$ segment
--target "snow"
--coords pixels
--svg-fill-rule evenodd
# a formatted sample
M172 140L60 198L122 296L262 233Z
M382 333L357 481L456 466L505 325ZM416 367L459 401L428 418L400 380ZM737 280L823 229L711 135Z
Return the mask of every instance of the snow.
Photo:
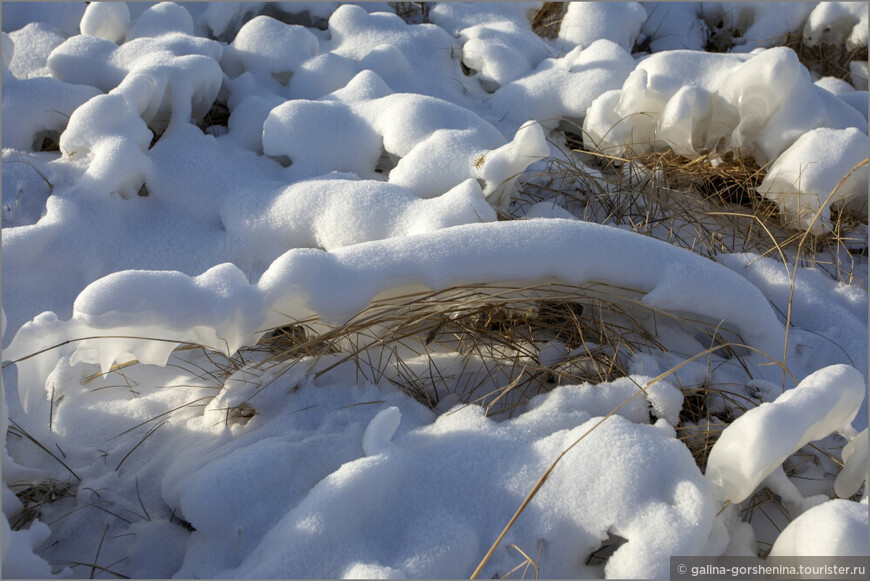
M735 150L750 154L760 166L772 165L759 191L779 205L801 227L820 234L826 226L829 204L846 203L866 191L866 167L847 177L845 185L827 198L864 156L867 134L866 98L860 111L813 82L793 51L779 46L741 59L735 55L676 50L658 53L642 61L628 77L619 92L605 92L590 106L583 126L596 148L617 156L627 149L640 153L666 148L690 159L709 152L720 154ZM829 156L816 156L817 151L831 152ZM821 221L812 218L821 209Z
M121 44L127 35L127 29L130 23L130 11L125 3L94 2L88 5L82 18L80 25L81 35L90 36L101 38L117 44Z
M811 554L821 556L866 556L868 541L867 525L868 515L867 502L860 503L839 499L834 499L811 509L790 523L782 532L770 552L772 557L803 555Z
M788 33L799 31L809 15L815 7L814 2L805 2L794 4L787 2L751 2L700 2L703 17L709 25L715 26L721 21L720 28L733 34L736 50L749 52L755 48L773 46L782 41Z
M868 430L864 429L859 435L852 438L843 449L842 458L845 465L835 482L835 493L842 498L848 498L855 494L862 485L866 485L868 470L870 463L868 451Z
M16 78L27 78L47 76L51 74L46 66L47 58L54 49L64 41L65 37L55 31L45 24L36 22L14 31L9 36L14 45L3 44L3 58L10 70ZM8 36L4 33L4 39ZM15 51L14 46L19 48Z
M859 166L866 158L864 154L869 148L867 135L854 128L840 130L834 129L817 129L804 134L775 161L758 190L767 198L777 201L782 210L798 222L802 228L818 234L830 229L830 207L845 200L863 201L863 195L868 189L868 168L866 164ZM812 162L807 162L811 155L815 157Z
M579 45L588 46L597 40L605 39L614 42L627 50L631 49L647 19L647 12L641 4L636 2L614 3L586 2L572 2L568 6L559 31L559 40L564 44L566 51L574 48Z
M848 50L867 46L868 8L866 4L854 2L820 2L813 10L807 19L803 29L803 41L808 46L844 44Z
M108 275L85 288L75 301L72 318L65 323L52 316L37 318L22 326L4 352L10 361L61 342L73 342L69 349L76 361L100 364L104 374L121 354L129 353L142 361L163 365L173 343L193 342L230 354L241 346L255 343L264 329L277 326L283 316L300 321L315 313L326 323L343 323L375 299L401 295L419 287L438 291L459 284L551 279L574 284L599 282L639 290L644 304L727 323L773 358L781 354L785 331L761 293L733 272L684 250L590 223L556 219L552 220L471 224L361 244L341 245L330 253L307 248L288 251L271 264L256 285L249 285L243 272L231 264L219 265L194 278L178 272L128 271ZM138 340L81 340L99 334L117 336L162 337L173 341L160 345ZM38 371L39 357L18 367L34 375L33 388L43 384L46 370ZM322 220L334 219L328 203ZM560 240L561 252L552 248L552 240ZM468 181L468 189L479 192L474 181ZM28 400L30 391L20 391L23 401ZM610 267L615 263L622 265L618 271ZM346 281L338 288L333 280ZM302 215L304 224L312 218Z
M480 573L495 578L527 565L545 578L666 577L671 555L819 554L867 554L867 228L867 64L852 60L848 80L811 73L782 40L802 35L806 46L866 47L867 3L569 3L554 39L542 38L530 24L544 2L434 3L160 2L2 3L3 362L2 385L3 574L8 577L90 577L136 578L457 578L469 575L549 466L558 462ZM652 171L624 162L624 181L603 166L627 154L669 151L704 164L739 154L765 168L757 192L779 208L775 229L809 237L803 251L825 239L843 240L834 256L761 253L746 241L724 238L715 249L689 224L655 226L648 237L621 218L624 198L642 205ZM278 328L328 334L349 321L364 323L374 304L385 319L282 362L256 343ZM523 325L546 322L547 292L569 287L582 294L561 306L580 322L579 337L555 328L529 340ZM494 303L515 296L491 319L467 320L446 301L471 296ZM745 511L761 487L792 520L767 523ZM520 322L468 349L454 324L495 333L501 315ZM31 523L22 518L43 489L51 494ZM729 52L708 52L708 43L731 37ZM390 316L410 318L396 331Z
M850 433L851 424L863 400L867 389L865 381L855 369L844 364L821 369L808 376L796 387L783 394L775 400L748 411L725 429L710 452L706 474L718 487L723 498L737 504L748 498L761 482L791 454L807 443L821 438L835 431Z

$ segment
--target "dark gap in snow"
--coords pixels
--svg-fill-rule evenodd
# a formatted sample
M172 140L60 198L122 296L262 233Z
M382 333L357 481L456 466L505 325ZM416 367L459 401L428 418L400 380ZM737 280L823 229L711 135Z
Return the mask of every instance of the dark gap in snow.
M177 509L172 509L169 519L170 523L175 523L181 526L191 532L195 532L197 530L191 523L184 519L176 515Z
M59 143L60 135L60 131L49 131L40 132L36 134L34 142L34 150L38 152L60 152Z
M492 94L496 92L501 86L496 82L491 80L481 78L479 81L482 88L488 93Z
M389 2L388 4L395 10L396 14L408 24L422 24L430 22L429 15L431 3L427 2Z
M611 556L624 544L629 540L616 534L615 534L611 528L608 532L608 537L602 543L599 548L589 554L584 563L589 566L600 567L604 567Z
M203 131L212 126L217 126L228 127L228 121L231 113L226 103L219 101L215 101L209 110L204 116L202 120L198 125Z
M290 167L293 163L289 157L281 155L283 156L269 156L269 158L278 163L283 167Z
M545 39L553 40L557 37L560 29L562 20L567 10L567 3L563 2L544 2L540 9L537 10L532 17L531 24L533 31L541 37Z
M707 403L707 395L706 390L694 390L687 393L684 389L684 399L682 408L679 417L680 424L689 423L696 423L700 420L706 418L708 414Z
M399 160L398 157L388 152L384 149L382 149L381 155L378 160L374 169L374 171L386 180L388 179L391 172L396 166Z
M293 71L281 71L283 72L272 73L271 75L277 82L283 86L288 86L293 76Z
M566 144L571 150L582 151L587 151L583 139L582 134L576 133L572 131L563 129L566 140Z
M313 17L308 10L296 12L289 12L282 10L282 6L271 2L266 4L265 8L260 13L260 15L268 16L276 19L286 24L303 26L310 28L316 28L320 30L327 30L328 26L328 20L318 17ZM287 6L291 3L283 3L283 6Z
M153 136L150 144L148 149L151 150L157 143L160 139L167 128L167 124L159 124L153 123L148 127L152 132Z

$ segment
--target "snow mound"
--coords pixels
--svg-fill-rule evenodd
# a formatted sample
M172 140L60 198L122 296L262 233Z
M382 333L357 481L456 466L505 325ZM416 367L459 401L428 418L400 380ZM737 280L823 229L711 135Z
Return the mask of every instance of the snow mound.
M628 51L612 41L601 39L586 47L577 47L562 57L545 59L529 74L503 86L496 91L490 100L493 110L499 117L521 123L530 117L520 118L523 114L539 120L547 127L556 127L563 118L578 124L586 116L587 110L600 94L619 88L632 70L635 64Z
M127 30L130 23L130 12L125 2L93 2L88 4L80 24L81 35L100 38L116 44L121 44L127 35Z
M703 17L709 25L716 26L721 23L720 29L729 33L733 38L734 46L732 50L736 52L748 52L760 47L768 47L782 44L787 34L799 31L810 13L815 7L814 3L808 2L793 4L786 2L767 2L750 1L746 2L700 2Z
M868 7L866 3L860 2L820 2L812 11L804 24L803 33L803 41L807 46L828 45L844 45L848 51L867 46L868 22Z
M701 476L688 451L669 434L655 426L634 423L618 415L605 419L593 416L576 404L555 406L542 402L534 418L522 416L498 425L477 406L463 407L432 422L421 422L405 403L399 409L387 401L374 411L340 411L355 423L343 434L311 436L299 447L270 425L267 429L276 436L254 443L233 445L236 453L219 456L211 453L184 471L181 509L197 530L193 538L192 551L177 574L181 576L279 578L288 575L332 578L348 574L386 574L411 578L466 577L518 505L550 463L579 437L589 434L566 455L503 542L529 550L545 542L539 567L555 578L625 577L666 574L670 554L698 554L708 545L714 522L710 485ZM308 490L299 487L301 475L290 473L268 517L245 516L238 495L244 490L264 488L269 465L256 459L287 457L299 462L317 452L335 466ZM298 405L317 405L305 424L313 427L333 416L327 390L300 389ZM612 535L627 539L602 568L584 563ZM510 551L499 550L482 573L488 577L511 570L519 559ZM208 507L218 502L238 516L231 530L226 530ZM393 443L362 454L376 439L382 445L391 438ZM499 470L480 470L498 457ZM165 484L166 490L177 489L172 476ZM272 423L284 423L293 416L280 415ZM613 463L613 454L631 461Z
M866 117L842 100L814 83L792 50L779 47L755 53L751 56L721 55L688 51L672 51L655 54L642 61L628 77L620 90L604 93L591 104L583 125L595 148L619 156L627 150L640 154L655 150L670 149L682 156L694 158L705 153L722 153L733 151L752 156L761 167L773 161L772 181L786 167L795 169L782 174L788 180L798 166L811 167L814 175L797 189L784 190L777 184L771 195L788 214L804 206L826 210L824 199L853 166L833 155L819 160L807 151L815 151L819 144L808 147L806 142L826 137L826 143L842 151L855 147L857 156L867 133ZM857 196L863 174L858 173L847 187L841 188L834 200L849 201ZM813 205L806 200L821 193L821 199ZM809 221L801 217L796 223L806 228ZM809 137L816 130L837 130L841 133L821 132ZM821 192L816 189L831 185L831 189Z
M659 52L667 50L704 50L710 36L710 28L702 18L701 9L704 3L698 2L644 2L643 6L648 14L645 24L636 42L639 45L646 45L650 52Z
M16 78L7 66L7 58L11 61L14 54L14 44L11 38L3 32L3 54L4 62L2 72L3 90L2 95L3 121L2 142L4 148L9 147L24 151L38 151L46 135L51 134L57 135L64 131L71 115L86 102L100 93L94 88L61 81L50 77Z
M218 64L223 50L220 43L178 32L171 32L155 37L136 38L119 46L100 38L84 35L72 37L55 49L48 58L48 66L54 77L68 83L90 85L108 93L117 88L126 80L127 84L133 83L131 77L148 77L152 85L151 90L135 98L145 103L136 105L147 123L158 122L164 126L168 123L170 110L186 123L193 117L200 120L212 104L222 83L223 73Z
M857 492L862 485L866 485L870 463L870 452L868 452L868 429L864 429L861 433L851 439L847 445L843 448L842 455L844 466L835 482L835 493L842 498L848 498Z
M195 278L178 273L131 271L113 274L88 286L76 300L72 319L64 324L50 312L21 327L3 357L13 360L61 342L100 334L164 338L171 342L151 342L135 339L82 341L69 346L76 361L99 363L105 373L121 354L129 354L146 363L164 365L174 342L193 342L230 354L243 345L253 345L259 337L257 331L315 314L328 325L346 321L377 297L398 296L421 287L438 290L465 283L556 280L572 284L602 283L631 288L645 294L643 302L655 308L696 315L734 327L750 343L775 358L782 355L784 328L759 291L730 270L682 249L632 233L573 220L552 219L473 224L405 237L343 247L329 253L309 249L291 250L277 259L255 285L248 284L242 271L230 264L220 265ZM20 364L27 379L19 393L24 402L42 390L48 370L38 356ZM336 288L333 280L346 280L346 284Z
M867 207L866 193L868 189L868 164L860 165L867 158L868 136L855 128L841 129L818 129L805 133L772 164L757 191L777 203L790 221L815 234L820 234L831 229L830 220L830 208L852 200L865 214Z
M614 42L626 50L631 50L647 19L647 12L639 2L608 3L604 2L570 2L561 23L558 37L568 50L581 46L588 46L597 40L605 39Z
M8 33L18 30L33 22L41 22L66 37L72 36L79 33L79 25L87 6L85 2L40 2L36 3L20 2L6 2L3 7L2 30Z
M807 443L824 437L833 432L852 433L851 425L865 396L866 384L859 371L845 365L836 365L821 369L808 376L796 387L786 392L772 402L764 403L740 416L724 430L709 454L706 476L718 485L722 499L736 504L748 498L763 480L779 467L786 458Z
M868 506L866 502L860 503L839 499L834 499L810 509L795 519L782 531L768 555L774 557L810 555L819 556L868 556Z
M289 25L267 16L257 16L245 24L238 33L227 51L225 65L231 76L236 76L243 71L251 72L259 83L275 83L287 85L303 63L318 54L319 48L317 37L306 28L298 25Z
M4 44L3 49L3 57L12 73L19 79L28 79L36 77L47 77L51 74L46 65L49 54L58 46L63 43L66 38L45 24L37 22L29 24L21 29L14 31L8 35L19 49L13 53L13 46Z

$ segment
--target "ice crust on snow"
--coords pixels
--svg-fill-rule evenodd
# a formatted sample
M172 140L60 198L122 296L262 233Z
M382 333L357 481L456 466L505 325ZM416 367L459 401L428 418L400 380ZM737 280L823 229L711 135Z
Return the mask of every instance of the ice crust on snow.
M584 148L669 148L686 157L739 150L772 168L760 190L787 212L822 213L812 231L826 231L832 204L866 212L867 168L858 169L825 205L825 198L867 151L866 62L851 62L852 84L810 74L787 48L763 48L800 33L806 45L866 46L867 8L864 3L570 3L556 39L541 38L530 25L542 2L438 3L400 18L388 3L3 3L3 358L7 362L71 340L3 370L3 435L10 416L51 449L56 445L81 477L76 507L93 502L89 489L136 522L128 524L87 506L68 516L50 502L28 530L10 530L21 505L9 483L69 479L70 473L24 439L3 439L3 574L48 577L69 554L92 555L106 523L112 526L99 558L132 577L466 577L554 457L580 438L504 541L537 558L542 575L568 578L666 576L670 554L755 554L754 527L720 506L765 485L798 517L774 542L780 554L857 551L866 541L866 503L828 499L833 478L809 483L786 476L782 460L806 442L839 430L847 441L833 492L851 497L866 479L866 292L856 285L839 285L820 270L797 268L793 292L787 267L755 254L722 254L714 262L635 233L582 221L575 209L549 198L521 209L513 203L567 142L559 128L583 135ZM394 387L391 371L374 383L339 354L257 378L243 368L224 378L209 354L175 348L192 342L229 355L290 320L318 316L318 331L344 322L375 300L469 283L521 285L562 282L616 294L627 308L639 301L653 310L638 321L662 348L623 361L630 376L595 384L560 385L497 422L484 407L463 404L448 386L431 412ZM725 429L703 477L681 439L697 428L682 420L683 400L709 380L760 403ZM440 352L406 357L406 368L420 374L435 366L447 377L489 373L485 360ZM666 315L686 316L725 339L750 346L685 362L711 346L710 336L688 331ZM559 365L581 351L555 339L542 348L534 365ZM501 577L523 560L509 548L498 551L482 574ZM701 52L716 34L735 35L728 55ZM586 559L619 538L628 540L601 566ZM113 363L142 362L122 370L130 390L118 389ZM783 379L769 358L785 362L799 386ZM493 390L514 379L498 372L489 379ZM178 367L212 370L191 381ZM706 401L711 415L723 412L715 394ZM810 221L798 214L791 225L807 229ZM787 353L783 315L791 312ZM508 212L525 220L497 222ZM54 141L61 152L39 150Z
M807 443L821 438L835 431L848 432L862 402L867 388L865 380L853 367L838 365L821 369L808 376L796 387L786 392L772 402L764 403L733 421L722 433L709 454L706 475L718 485L722 498L736 504L748 498L765 478L778 468L787 457Z

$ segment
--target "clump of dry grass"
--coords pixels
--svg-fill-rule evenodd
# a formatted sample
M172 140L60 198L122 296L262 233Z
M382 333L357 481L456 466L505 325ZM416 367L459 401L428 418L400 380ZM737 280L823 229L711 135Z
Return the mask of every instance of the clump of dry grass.
M808 46L804 43L802 29L789 33L782 37L767 39L772 42L772 46L783 46L793 50L802 64L810 71L823 77L832 76L851 83L850 61L868 61L868 47L847 48L843 45L821 44L814 46ZM706 52L722 53L731 51L735 44L735 32L719 28L713 28L706 47Z
M557 37L561 24L563 18L567 9L566 3L562 2L544 2L543 6L539 9L535 13L531 23L533 31L543 38L551 40Z
M866 244L857 229L867 221L863 214L844 208L832 208L832 228L821 235L809 234L790 228L775 203L763 197L757 190L766 176L767 168L758 166L753 159L736 151L717 154L707 152L694 159L679 156L662 144L646 144L642 147L628 147L618 155L610 155L588 145L589 138L565 121L567 151L564 156L549 158L546 171L525 176L521 183L519 200L513 209L512 217L522 216L529 205L547 200L588 221L631 227L635 232L657 238L709 257L724 253L752 252L784 261L798 253L798 246L803 245L799 266L821 267L840 282L855 283L855 255L865 252Z
M361 379L373 382L388 381L433 410L443 401L481 404L490 415L510 415L534 396L563 384L608 381L628 374L627 363L631 354L660 347L645 328L644 319L650 315L627 291L553 284L525 287L497 285L464 285L437 292L423 292L396 299L375 302L342 326L325 328L310 320L270 331L253 350L267 354L254 368L260 372L328 357L329 365L320 366L317 377L351 361ZM558 345L555 360L541 359L541 349L547 344Z
M431 7L431 3L427 2L389 2L389 4L395 11L398 16L410 24L429 23L429 14Z
M868 47L859 47L848 49L842 45L818 45L811 47L804 44L801 32L795 32L787 35L782 45L792 49L797 55L801 63L809 70L818 74L823 77L832 76L851 83L851 76L849 63L853 61L868 61Z
M215 101L207 113L203 117L203 118L197 125L204 133L211 127L216 126L227 127L230 114L230 111L226 103Z
M10 526L15 531L24 529L41 516L43 510L47 505L65 498L74 498L76 494L75 488L71 483L48 478L36 483L11 483L10 487L25 507L11 519Z

